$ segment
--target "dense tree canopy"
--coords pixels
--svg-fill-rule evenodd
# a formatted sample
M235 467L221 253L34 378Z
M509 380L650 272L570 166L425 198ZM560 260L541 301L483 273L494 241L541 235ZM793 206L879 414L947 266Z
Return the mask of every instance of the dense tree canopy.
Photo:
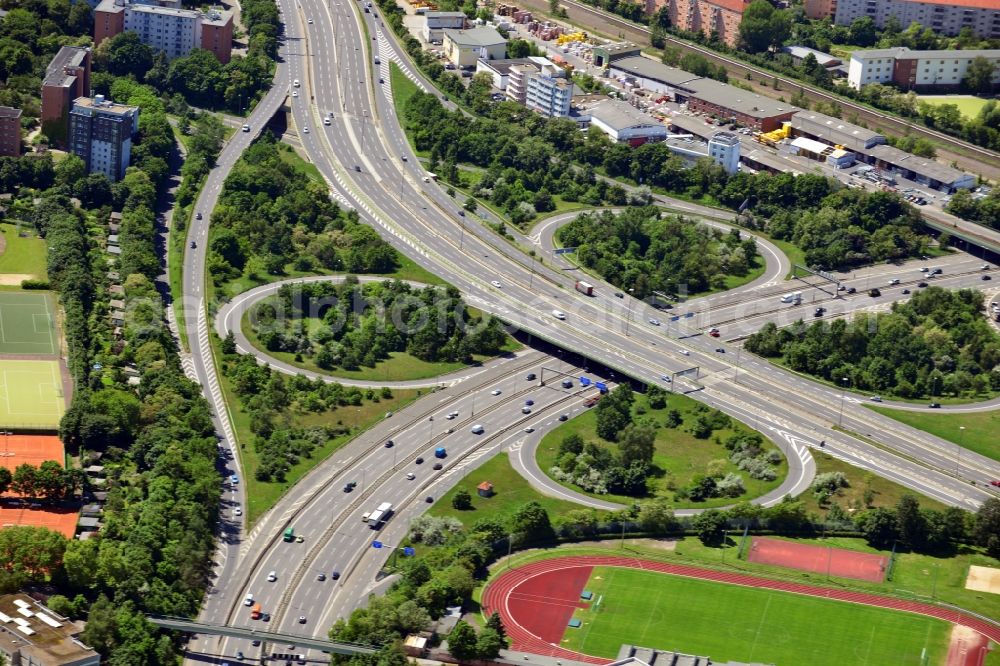
M759 263L754 239L741 239L738 229L729 234L696 224L678 216L662 215L657 207L629 208L617 215L609 211L582 214L559 231L559 240L565 247L577 247L576 256L583 266L594 270L607 281L619 287L633 289L636 298L645 298L655 290L673 294L693 294L724 286L727 275L742 276Z
M975 290L947 290L931 286L914 294L910 301L894 303L891 312L877 315L858 314L853 321L817 322L807 326L801 323L786 329L778 329L770 323L746 340L746 349L767 357L779 357L792 368L838 383L860 390L892 394L907 398L926 396L973 394L1000 390L1000 339L982 314L983 295Z
M380 361L388 359L391 352L407 352L424 361L448 361L471 362L473 354L496 355L507 341L499 320L470 315L456 289L428 287L420 290L398 280L363 284L352 281L336 284L323 282L283 286L276 297L255 308L254 324L258 338L268 350L293 352L314 358L320 368L327 370L339 367L353 371L362 366L373 367ZM322 326L313 326L309 319L321 319Z
M396 253L372 228L360 223L356 211L344 212L330 198L327 188L313 181L282 159L273 136L268 133L246 151L227 177L219 206L212 218L213 237L207 262L213 278L219 283L249 271L281 275L292 261L296 270L305 271L320 269L361 273L391 272L397 265Z

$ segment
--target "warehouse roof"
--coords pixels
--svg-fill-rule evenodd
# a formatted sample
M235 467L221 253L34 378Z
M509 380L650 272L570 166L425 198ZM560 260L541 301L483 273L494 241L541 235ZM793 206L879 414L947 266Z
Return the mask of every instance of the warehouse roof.
M642 56L633 56L616 60L611 63L610 68L634 76L642 77L672 86L684 86L684 84L701 78L687 71L671 67Z
M685 85L693 90L692 96L707 103L731 110L737 113L756 118L768 118L800 110L793 105L766 97L711 79L700 78Z
M791 119L792 127L814 136L821 137L832 144L842 145L856 151L862 151L867 150L876 145L885 143L885 137L874 131L855 125L834 117L811 111L799 111Z
M466 30L446 29L443 32L446 37L456 44L466 46L477 47L490 46L498 44L503 44L506 40L494 29L486 26L482 26Z
M590 110L590 114L593 119L597 119L605 125L617 131L639 126L663 126L655 118L619 100L607 100L594 105Z
M803 46L795 45L783 47L782 50L797 59L804 59L811 53L820 65L827 67L839 64L843 61L832 55L818 50Z
M968 177L966 173L954 168L937 162L932 159L920 157L888 145L879 145L867 152L877 159L902 169L908 170L925 177L946 184L950 184L958 182Z

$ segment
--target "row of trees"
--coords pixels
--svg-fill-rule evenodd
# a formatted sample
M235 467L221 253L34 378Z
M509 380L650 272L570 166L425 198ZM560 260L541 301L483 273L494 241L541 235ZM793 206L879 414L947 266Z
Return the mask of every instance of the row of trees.
M187 55L169 61L163 52L157 52L143 43L135 31L125 31L101 43L95 50L93 55L95 71L91 78L94 90L103 91L118 77L129 77L152 86L165 95L176 93L182 95L189 104L204 108L224 110L241 115L257 101L271 84L279 27L276 8L271 0L254 3L250 14L256 21L259 13L256 4L268 4L274 14L274 24L263 18L251 28L250 46L246 55L234 55L228 64L220 64L212 52L202 49L194 49Z
M330 439L347 434L353 426L359 425L356 419L345 424L343 419L323 425L302 427L297 424L297 416L324 413L347 407L356 408L367 402L376 402L393 397L389 388L375 389L362 389L325 382L320 379L312 380L300 375L290 378L266 366L259 365L254 356L237 354L234 341L230 338L223 343L224 362L221 370L232 386L243 408L250 416L250 429L254 436L253 445L261 462L254 474L259 481L284 481L287 473L300 459L310 457L315 449L326 444Z
M470 315L456 288L429 287L418 289L398 280L360 285L357 280L349 278L342 283L309 283L282 287L275 298L261 304L254 310L254 328L259 339L269 351L285 351L311 357L321 369L372 367L389 358L392 352L406 352L424 361L471 362L474 354L496 355L506 343L506 335L498 319ZM314 326L316 319L323 321L321 326Z
M889 313L859 314L851 321L816 322L808 326L801 323L781 330L769 323L746 340L746 350L766 357L778 358L795 370L857 389L897 395L904 398L945 395L979 394L1000 389L1000 339L983 315L983 294L974 290L952 290L930 287L914 294L908 302L895 303Z
M394 271L398 263L396 252L370 227L360 223L356 211L343 211L331 200L325 185L315 182L280 157L280 149L273 135L266 133L244 152L227 177L218 207L212 218L213 231L207 264L216 285L245 274L253 278L283 274L291 263L294 270L305 272L320 270L360 273L382 273Z
M713 228L692 224L683 217L663 214L655 207L629 208L618 215L606 210L598 213L584 213L558 231L558 238L562 245L577 248L575 255L582 265L595 271L605 280L619 287L633 289L636 298L645 298L655 291L688 295L725 287L728 276L744 276L759 263L756 243L752 238L742 239L739 230L734 229L728 234Z
M13 473L5 467L0 467L0 495L9 491L24 497L42 499L50 501L72 500L85 484L86 477L82 470L74 468L65 469L58 461L48 460L37 466L26 463L17 466Z

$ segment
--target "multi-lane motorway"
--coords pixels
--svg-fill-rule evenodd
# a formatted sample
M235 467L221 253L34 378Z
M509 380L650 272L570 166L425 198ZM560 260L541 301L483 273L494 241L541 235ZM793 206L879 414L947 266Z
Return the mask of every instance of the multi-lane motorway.
M972 508L988 496L986 481L1000 476L997 463L858 407L856 399L755 360L746 364L728 344L680 327L652 326L637 318L644 305L600 283L596 299L574 292L572 274L532 261L486 229L466 221L455 202L426 177L395 119L388 82L388 61L402 59L392 36L383 32L379 19L352 0L280 1L287 32L273 89L249 118L252 132L237 133L224 149L195 207L205 218L193 221L184 269L185 320L197 375L214 407L224 448L233 443L208 344L209 318L202 300L208 223L226 173L262 125L283 102L290 102L292 121L306 151L331 186L333 195L351 205L398 249L460 288L468 301L519 328L639 380L695 391L690 395L767 433L793 459L807 465L809 449L825 442L825 451L948 503ZM372 575L387 555L369 548L373 532L360 523L360 514L385 500L402 507L379 537L388 544L398 543L410 518L424 509L423 497L436 497L476 459L504 446L517 450L526 443L524 427L554 426L557 414L579 411L580 398L569 391L527 385L523 358L464 382L422 401L384 421L315 469L245 536L239 519L228 516L218 558L217 581L205 604L204 620L248 623L242 599L250 591L271 613L275 629L323 635L334 617L358 604L376 586ZM194 651L231 657L256 647L203 637L191 644ZM429 452L437 445L449 449L443 469L435 476ZM285 543L279 534L289 525L305 538L303 543ZM536 401L536 413L524 416L519 408L529 391ZM665 378L695 367L698 380ZM469 430L476 422L484 425L485 435L474 436ZM352 493L342 490L347 480L359 481ZM239 473L237 455L226 472ZM449 410L461 414L454 422L445 418ZM555 309L565 313L564 321L552 316ZM342 574L338 581L329 580L334 569ZM273 569L277 581L265 581Z

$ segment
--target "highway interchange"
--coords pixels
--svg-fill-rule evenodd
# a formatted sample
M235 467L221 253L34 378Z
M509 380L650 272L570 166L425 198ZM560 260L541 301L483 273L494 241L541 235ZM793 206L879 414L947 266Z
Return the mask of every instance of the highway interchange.
M780 295L794 289L779 282L788 268L769 262L766 279L744 303L747 292L720 295L684 304L687 312L705 312L688 328L648 325L648 317L667 317L599 282L594 299L573 291L574 272L534 261L484 227L460 217L458 204L426 177L394 116L387 64L395 59L411 72L393 37L354 0L281 0L286 32L274 87L249 116L250 132L237 132L223 150L195 206L204 219L193 220L185 256L182 303L194 371L214 409L222 449L236 449L209 344L210 315L203 300L209 219L228 171L271 116L286 102L306 152L330 185L333 197L353 207L399 250L458 287L469 302L521 330L608 367L608 381L622 376L692 391L691 396L764 432L782 448L799 473L789 475L798 492L811 476L811 449L823 441L829 453L950 504L972 509L987 497L987 481L1000 476L996 462L857 406L858 399L754 359L741 358L734 348L700 333L720 316L728 319L724 339L737 338L760 326L761 318L739 329L746 302L773 310ZM245 505L241 483L227 491L214 585L206 601L202 620L252 626L243 598L249 591L272 616L270 630L324 636L333 620L363 602L369 592L380 590L374 576L390 553L370 547L375 536L388 545L399 543L410 520L476 463L502 448L518 453L558 421L583 409L581 389L526 381L527 373L558 370L577 376L588 373L555 358L532 352L498 363L388 417L318 466L246 535L233 507ZM247 641L201 636L188 645L191 662L231 660L239 651L252 658L260 649ZM385 500L401 508L380 533L360 523L360 514ZM954 287L980 279L974 267L968 266L937 281ZM877 298L837 299L835 291L821 298L869 308ZM440 473L431 469L436 445L449 450ZM698 382L678 378L667 384L664 378L697 366ZM280 532L292 525L304 543L284 543ZM241 474L238 454L227 462L226 474ZM527 416L519 408L529 395L537 404ZM468 429L480 422L486 430L476 437ZM347 480L359 482L353 492L343 492ZM555 309L567 314L564 322L551 316ZM264 580L274 570L277 582ZM885 289L885 301L897 297Z

